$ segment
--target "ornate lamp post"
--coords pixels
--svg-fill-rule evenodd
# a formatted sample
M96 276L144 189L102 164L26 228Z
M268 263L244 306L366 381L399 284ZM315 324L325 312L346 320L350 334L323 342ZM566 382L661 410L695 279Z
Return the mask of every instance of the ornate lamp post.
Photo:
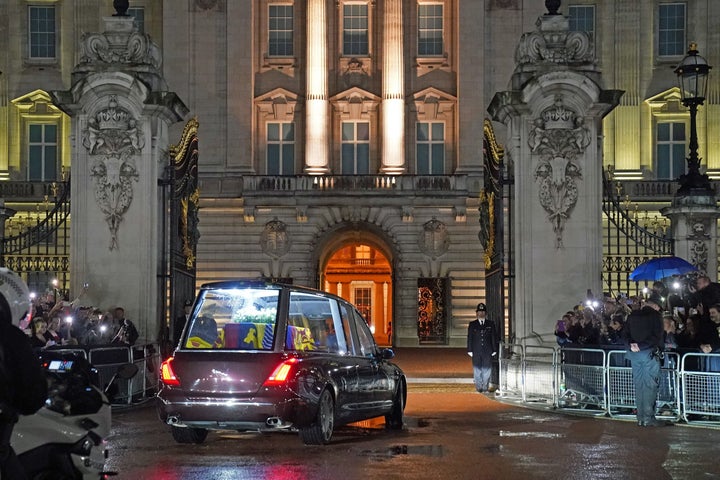
M678 77L683 104L690 109L690 135L689 154L687 158L688 170L686 174L680 176L680 187L677 193L681 195L708 195L712 190L708 175L699 173L700 159L698 155L698 146L696 120L698 106L703 104L707 89L707 81L711 67L703 57L698 55L697 44L691 43L687 54L674 71Z

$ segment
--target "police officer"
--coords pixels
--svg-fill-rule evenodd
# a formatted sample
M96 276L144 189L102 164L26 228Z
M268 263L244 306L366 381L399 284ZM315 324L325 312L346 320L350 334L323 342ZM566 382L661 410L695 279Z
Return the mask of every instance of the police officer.
M494 323L490 320L486 318L486 307L484 303L478 303L476 310L476 319L468 324L467 347L467 354L472 357L473 371L473 376L475 387L478 392L484 392L488 391L491 377L493 360L497 355L498 341Z
M18 327L20 323L30 312L30 295L26 284L20 277L8 269L0 268L0 479L24 480L26 475L10 444L13 427L18 419L18 415L31 415L41 408L47 398L47 383L38 358L33 352L28 336Z
M663 319L660 311L662 299L658 294L654 293L646 300L640 310L633 311L628 317L625 328L626 336L626 358L631 362L633 381L635 388L638 426L646 427L668 425L667 423L658 421L655 417L655 409L660 377L660 358L658 354L662 349L663 333Z

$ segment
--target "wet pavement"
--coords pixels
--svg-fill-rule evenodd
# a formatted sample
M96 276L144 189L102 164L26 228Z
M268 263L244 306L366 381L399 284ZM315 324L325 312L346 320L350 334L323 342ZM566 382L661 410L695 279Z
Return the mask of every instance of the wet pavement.
M720 430L683 426L660 428L640 428L634 422L570 415L551 410L528 409L496 401L492 396L474 392L469 358L462 349L429 351L425 349L397 349L396 361L405 371L409 379L406 425L401 432L385 431L382 419L337 428L330 446L303 446L296 433L259 434L228 431L211 433L203 445L179 445L174 443L167 427L158 421L152 404L114 413L112 434L108 441L111 451L107 466L120 472L119 479L293 479L346 480L380 478L384 480L405 479L597 479L606 480L671 479L720 479L720 467L717 461L717 446L720 442Z

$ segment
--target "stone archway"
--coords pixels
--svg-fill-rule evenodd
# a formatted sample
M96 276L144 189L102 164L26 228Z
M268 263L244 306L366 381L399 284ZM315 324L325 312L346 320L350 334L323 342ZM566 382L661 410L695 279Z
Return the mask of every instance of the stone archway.
M367 225L360 226L355 223L351 225L342 225L327 234L317 248L319 288L351 301L365 317L379 345L392 345L393 290L393 266L396 256L382 233Z

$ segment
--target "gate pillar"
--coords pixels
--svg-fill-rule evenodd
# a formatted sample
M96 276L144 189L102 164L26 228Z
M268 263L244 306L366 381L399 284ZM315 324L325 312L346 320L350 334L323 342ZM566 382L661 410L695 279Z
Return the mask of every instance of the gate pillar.
M588 288L597 296L601 295L602 241L602 120L618 103L623 92L603 88L591 37L585 32L569 31L568 19L555 11L538 18L536 30L523 34L515 52L516 67L511 79L511 90L496 93L488 110L493 119L507 125L506 156L514 177L512 208L513 228L511 269L515 280L511 288L511 323L515 341L532 343L555 339L552 335L555 323L563 313L585 300Z
M671 206L662 209L661 213L671 220L671 229L674 246L674 254L690 262L701 271L709 276L712 281L717 281L718 263L718 237L717 220L720 216L720 210L717 206L717 200L713 191L708 190L701 195L676 195L673 199Z
M183 119L188 110L181 100L168 90L160 69L161 61L160 51L147 34L140 33L133 27L133 17L119 14L104 18L105 32L87 34L82 37L80 61L73 70L70 90L53 92L54 103L71 116L72 125L71 238L70 258L71 296L77 296L84 291L81 303L107 309L117 306L124 307L128 318L134 322L144 339L154 341L158 335L162 299L161 288L162 215L160 203L162 193L158 183L167 160L169 126Z

